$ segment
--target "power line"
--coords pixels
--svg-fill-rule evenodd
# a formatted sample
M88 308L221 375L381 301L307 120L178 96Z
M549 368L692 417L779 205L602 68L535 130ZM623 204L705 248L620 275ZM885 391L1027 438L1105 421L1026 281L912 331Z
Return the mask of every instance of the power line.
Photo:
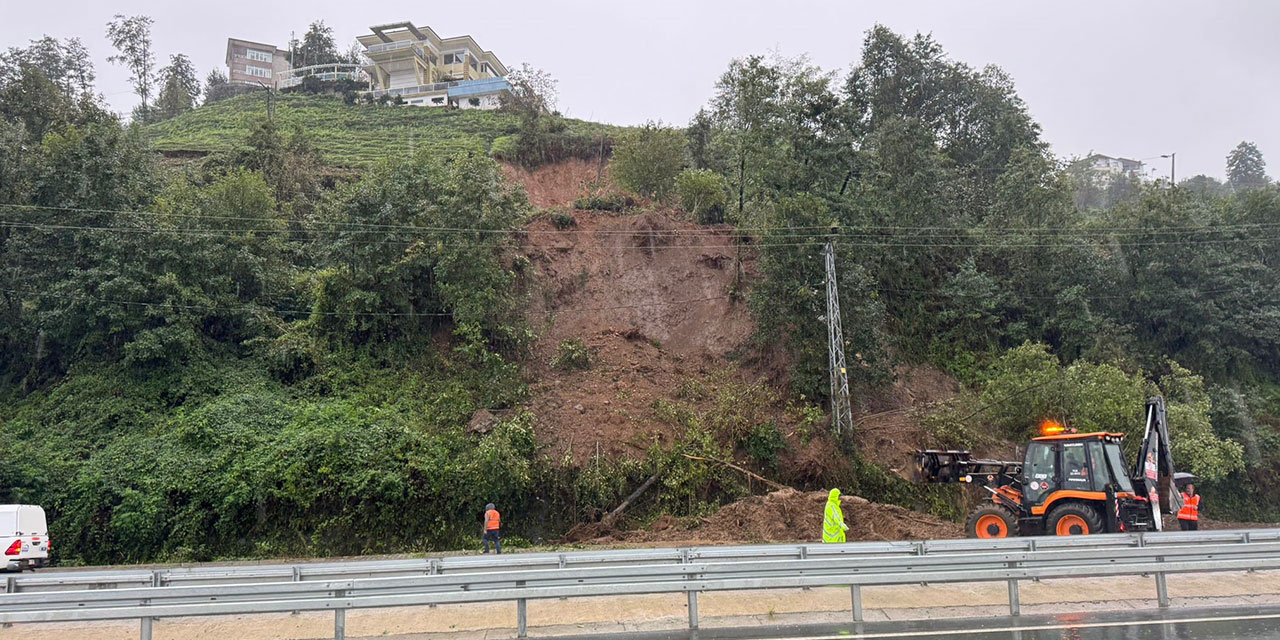
M1093 235L1126 234L1164 234L1214 232L1280 227L1280 222L1259 222L1210 225L1145 227L1112 227L1101 229L1073 226L1014 227L999 229L970 226L919 226L859 224L840 227L839 234L845 234L847 230L876 231L948 231L969 234L997 234L1041 232L1076 233ZM831 233L831 225L798 226L730 227L722 229L672 229L598 230L590 232L599 235L633 235L639 233L680 235L723 235L737 233L767 233L771 235L797 235L791 232L809 232L798 235L828 237ZM116 209L99 209L19 204L0 204L0 207L32 210L69 211L82 213L121 214L162 217L193 218L203 220L228 220L284 224L288 221L278 216L211 216L202 214ZM555 235L583 232L566 230L509 229L489 229L466 227L425 226L345 221L309 220L306 224L315 225L426 232L462 232L503 234L512 233Z
M271 312L282 314L335 316L350 317L452 317L457 314L450 312L358 312L318 311L310 309L281 309L264 306L250 305L228 306L199 305L180 303L135 301L106 298L85 294L73 295L52 293L45 291L36 291L0 288L0 292L46 297L76 301L88 301L127 306L156 307L171 309L199 310L232 313L244 312L249 313ZM731 298L727 294L686 300L587 308L579 308L541 311L546 315L558 315L567 311L576 313L585 312L595 312L639 308L649 308L693 304Z
M1097 240L1124 247L1183 246L1226 244L1251 244L1261 242L1280 241L1280 236L1258 235L1245 237L1147 241L1119 241L1108 236L1084 237L1075 238L1080 242L1024 242L1018 241L994 242L980 234L968 242L964 236L888 236L869 234L846 234L840 236L840 244L847 246L891 248L955 248L959 249L1052 248L1079 248L1082 241ZM141 234L160 234L245 240L267 240L266 234L294 234L290 229L207 229L70 225L0 221L0 227L46 231L78 231ZM831 234L816 235L784 235L766 236L766 241L694 245L673 244L669 245L653 244L626 246L597 245L583 249L600 252L627 250L653 251L661 249L719 249L793 247L821 247ZM420 243L424 240L384 239L370 239L366 244L410 246ZM447 247L481 247L477 242L446 242L437 240L436 244ZM279 239L291 242L315 242L311 239L294 237ZM374 233L370 231L331 231L328 233ZM795 239L803 242L776 242L769 239ZM630 232L628 237L643 238L643 232ZM433 230L423 228L419 233L430 234ZM519 231L496 231L503 234L515 234ZM665 240L683 236L668 236Z

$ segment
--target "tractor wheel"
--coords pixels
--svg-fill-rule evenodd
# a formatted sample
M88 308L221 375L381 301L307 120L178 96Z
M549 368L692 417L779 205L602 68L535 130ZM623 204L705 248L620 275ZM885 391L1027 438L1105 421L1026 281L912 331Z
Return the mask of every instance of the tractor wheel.
M1061 536L1074 535L1085 535L1103 532L1104 525L1101 517L1096 508L1080 503L1068 503L1055 507L1051 512L1047 521L1047 532Z
M965 529L968 536L974 538L1004 538L1019 535L1016 515L1009 509L1003 506L988 502L981 505L971 513L967 521Z

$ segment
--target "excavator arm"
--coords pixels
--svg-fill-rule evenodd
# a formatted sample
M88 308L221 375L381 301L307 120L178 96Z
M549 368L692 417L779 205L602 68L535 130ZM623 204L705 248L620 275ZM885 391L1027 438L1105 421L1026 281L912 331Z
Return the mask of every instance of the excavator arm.
M915 481L922 483L968 483L995 488L1017 483L1022 471L1022 463L996 460L974 459L969 451L947 450L926 450L915 452Z
M1155 396L1147 400L1145 410L1146 418L1144 436L1132 476L1136 485L1144 488L1156 530L1162 530L1162 513L1174 513L1182 507L1181 496L1174 486L1174 468L1165 402L1163 396Z

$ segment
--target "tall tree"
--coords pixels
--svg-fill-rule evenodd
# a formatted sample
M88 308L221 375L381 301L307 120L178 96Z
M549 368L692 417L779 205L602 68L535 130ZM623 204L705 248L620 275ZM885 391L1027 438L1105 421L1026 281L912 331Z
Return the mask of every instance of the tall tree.
M150 30L154 20L148 16L143 15L127 17L117 13L107 26L108 38L118 53L107 58L113 64L123 64L130 72L130 80L135 92L141 99L141 111L146 113L154 84L155 55L153 50Z
M94 66L86 48L78 38L60 41L47 35L39 40L33 40L27 48L12 47L0 54L0 84L13 79L20 74L19 66L30 65L40 69L44 76L56 84L67 94L82 93L92 93L95 76Z
M162 118L171 118L194 108L201 93L201 86L193 65L188 57L183 54L171 55L169 65L161 69L159 76L161 88L157 101L157 110Z
M1242 190L1256 188L1267 184L1266 164L1261 152L1253 142L1243 141L1227 156L1227 164L1228 184L1235 190Z
M342 59L338 52L332 29L321 20L311 23L301 42L293 52L291 62L293 66L298 67L341 62Z

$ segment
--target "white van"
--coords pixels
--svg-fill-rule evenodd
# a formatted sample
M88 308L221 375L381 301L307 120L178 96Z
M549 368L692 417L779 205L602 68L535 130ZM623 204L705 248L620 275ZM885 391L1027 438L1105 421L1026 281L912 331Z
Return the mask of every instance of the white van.
M40 506L28 505L0 505L0 550L3 554L0 558L0 567L8 571L19 571L42 567L47 564L52 542L48 535L45 512Z

